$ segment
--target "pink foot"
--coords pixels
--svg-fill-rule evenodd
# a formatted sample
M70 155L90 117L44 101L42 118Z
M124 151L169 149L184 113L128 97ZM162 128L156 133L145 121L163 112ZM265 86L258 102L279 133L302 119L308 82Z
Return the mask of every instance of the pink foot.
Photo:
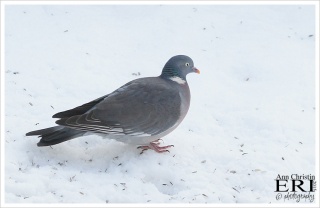
M159 140L162 140L160 139L157 140L156 140L152 142L151 141L149 145L141 146L140 146L136 148L141 148L142 150L143 151L139 154L141 154L146 150L151 149L159 153L168 152L169 152L168 148L173 147L174 147L174 145L160 146L159 145Z

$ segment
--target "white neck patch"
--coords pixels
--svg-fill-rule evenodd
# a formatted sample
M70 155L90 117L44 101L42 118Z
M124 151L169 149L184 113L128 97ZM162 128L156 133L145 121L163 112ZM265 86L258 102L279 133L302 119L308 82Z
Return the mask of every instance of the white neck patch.
M171 80L178 83L179 84L184 84L187 82L179 77L175 76L176 77L171 77L170 80Z

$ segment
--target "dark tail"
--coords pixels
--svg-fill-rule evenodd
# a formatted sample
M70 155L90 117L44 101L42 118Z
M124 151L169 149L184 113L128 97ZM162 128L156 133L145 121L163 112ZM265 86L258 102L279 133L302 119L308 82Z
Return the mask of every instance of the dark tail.
M34 131L30 132L27 133L26 136L31 136L40 135L38 136L42 138L41 139L37 144L37 146L47 146L54 145L70 140L83 135L85 132L77 130L62 126L57 126L49 128Z

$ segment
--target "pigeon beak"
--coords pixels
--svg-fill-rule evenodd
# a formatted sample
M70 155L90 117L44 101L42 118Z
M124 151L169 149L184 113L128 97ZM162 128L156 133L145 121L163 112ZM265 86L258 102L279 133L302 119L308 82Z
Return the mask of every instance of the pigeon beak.
M200 74L200 70L195 67L192 68L195 73Z

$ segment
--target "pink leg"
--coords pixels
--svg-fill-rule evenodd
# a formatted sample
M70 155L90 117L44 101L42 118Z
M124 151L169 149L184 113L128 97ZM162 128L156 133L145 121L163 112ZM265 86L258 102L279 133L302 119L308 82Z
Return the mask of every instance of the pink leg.
M142 152L139 154L141 154L146 150L151 149L159 153L168 152L170 151L166 149L168 149L169 148L174 146L175 145L159 146L159 143L160 145L159 141L160 140L162 139L158 139L158 140L156 140L152 142L149 142L151 143L147 146L141 146L137 147L142 149Z

